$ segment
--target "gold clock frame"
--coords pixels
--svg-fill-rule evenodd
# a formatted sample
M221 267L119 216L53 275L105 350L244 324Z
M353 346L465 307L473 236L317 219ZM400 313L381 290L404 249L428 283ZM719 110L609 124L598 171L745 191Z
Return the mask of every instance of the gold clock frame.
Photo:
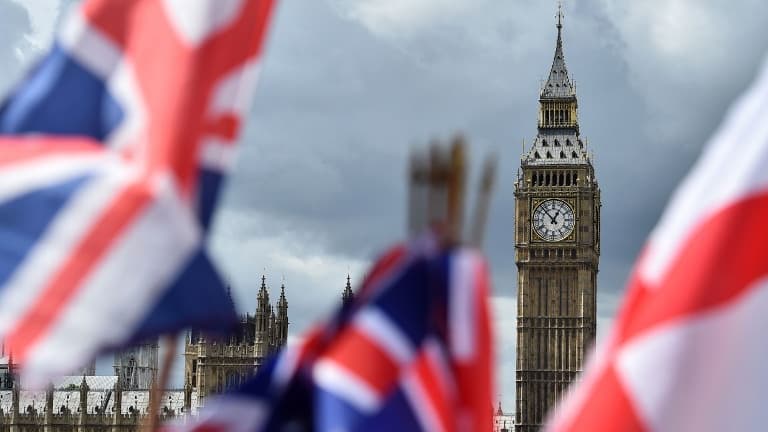
M531 242L550 244L564 243L566 242L571 243L576 242L576 235L578 223L577 201L572 198L559 197L554 196L548 197L532 198L530 207L529 216L531 223L528 224L530 228ZM532 222L533 214L540 204L550 200L558 200L566 203L574 214L574 226L570 233L563 239L551 241L549 240L543 239L535 229Z

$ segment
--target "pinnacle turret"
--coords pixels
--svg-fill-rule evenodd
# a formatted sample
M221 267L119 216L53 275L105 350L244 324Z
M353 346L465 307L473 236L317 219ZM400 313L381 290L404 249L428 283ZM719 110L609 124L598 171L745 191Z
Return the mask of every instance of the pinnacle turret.
M256 332L266 332L269 328L270 309L269 294L266 283L266 279L265 275L262 275L262 283L257 295L257 303L255 319L256 321Z
M278 347L285 345L287 342L288 327L289 323L288 316L288 303L285 294L285 286L284 282L281 286L281 292L277 304L277 313L275 323L275 346Z
M353 301L354 295L351 285L351 279L349 273L347 276L347 280L346 285L342 294L342 302L345 306L349 304Z
M285 286L284 282L281 286L281 291L280 296L278 300L277 306L278 312L278 317L282 317L283 315L287 316L288 303L285 294Z
M260 300L265 297L268 299L269 295L266 283L266 278L264 274L263 274L261 280L262 278L262 282L260 288L256 297Z

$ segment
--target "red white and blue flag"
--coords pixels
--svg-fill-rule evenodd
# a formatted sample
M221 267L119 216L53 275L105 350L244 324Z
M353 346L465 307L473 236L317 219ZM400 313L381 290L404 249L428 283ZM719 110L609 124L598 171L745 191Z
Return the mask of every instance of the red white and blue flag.
M25 377L36 381L70 371L90 360L97 352L188 326L215 329L232 323L236 315L221 280L206 256L205 238L222 180L233 161L234 143L248 105L273 4L273 0L87 0L67 19L51 51L0 106L0 332Z
M488 431L492 430L493 362L488 297L489 279L484 259L477 252L467 249L439 250L431 236L393 248L374 265L353 303L341 309L331 323L310 333L301 343L284 350L275 358L261 367L256 377L239 390L204 402L205 407L193 423L178 426L179 430L235 432L279 430L352 431L429 431L440 432L463 431Z
M598 352L588 368L583 382L565 402L547 429L551 431L733 431L765 430L768 420L765 398L768 381L768 345L764 337L768 324L768 65L766 61L760 76L749 91L736 103L692 170L673 196L636 266L625 302L606 345Z

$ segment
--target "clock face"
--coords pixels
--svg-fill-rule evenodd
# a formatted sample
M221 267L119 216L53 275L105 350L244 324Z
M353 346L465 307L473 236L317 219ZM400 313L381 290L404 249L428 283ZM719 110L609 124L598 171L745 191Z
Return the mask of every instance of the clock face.
M540 203L535 209L533 215L533 227L538 236L547 241L559 241L565 239L573 230L575 223L574 213L570 206L564 201L557 199L549 199Z

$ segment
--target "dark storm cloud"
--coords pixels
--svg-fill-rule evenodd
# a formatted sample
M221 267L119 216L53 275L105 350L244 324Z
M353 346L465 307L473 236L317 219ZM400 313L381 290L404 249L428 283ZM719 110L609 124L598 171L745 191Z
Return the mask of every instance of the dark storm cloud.
M411 146L461 130L471 139L474 162L491 151L498 151L500 174L488 228L487 252L492 262L498 319L500 364L505 404L513 401L514 349L508 336L513 333L516 284L513 237L514 183L523 138L529 143L535 132L538 86L551 64L555 40L554 3L515 1L442 2L430 0L388 2L333 0L325 2L283 2L274 25L253 113L219 223L223 234L214 239L221 264L238 285L245 308L253 307L252 297L263 265L273 266L267 273L288 272L293 335L336 303L348 267L358 279L368 260L384 246L403 234L405 160ZM602 253L598 296L601 333L614 314L630 268L673 189L693 161L735 95L750 81L766 43L761 41L761 23L746 7L729 7L724 1L667 3L660 0L629 4L607 0L590 0L566 4L565 57L578 86L582 131L592 149L602 192ZM729 20L740 20L740 33L727 27ZM686 21L678 21L679 7L688 8ZM751 9L765 12L765 7L751 1Z
M513 5L492 8L495 13L471 14L466 22L460 19L439 22L414 35L383 36L372 33L357 21L344 19L325 3L301 4L284 2L276 20L255 106L227 203L237 210L259 213L261 222L252 235L284 231L306 231L329 254L368 258L388 242L402 236L404 207L404 165L409 147L435 136L445 136L462 129L472 140L475 159L494 149L500 156L500 178L489 223L488 250L492 260L498 295L515 295L515 276L512 238L513 188L521 141L534 135L539 80L547 73L554 47L555 31L549 8L520 6L538 18L513 13ZM653 178L661 187L637 179L648 178L647 164L625 166L624 161L646 159L653 142L643 125L647 118L645 102L629 84L620 34L599 8L580 8L568 20L566 30L566 60L579 85L583 131L594 149L604 196L604 249L619 270L600 273L613 279L600 284L611 289L621 289L623 276L662 206L662 197L681 173L674 156L656 163L670 165L671 178L666 181L656 173Z

